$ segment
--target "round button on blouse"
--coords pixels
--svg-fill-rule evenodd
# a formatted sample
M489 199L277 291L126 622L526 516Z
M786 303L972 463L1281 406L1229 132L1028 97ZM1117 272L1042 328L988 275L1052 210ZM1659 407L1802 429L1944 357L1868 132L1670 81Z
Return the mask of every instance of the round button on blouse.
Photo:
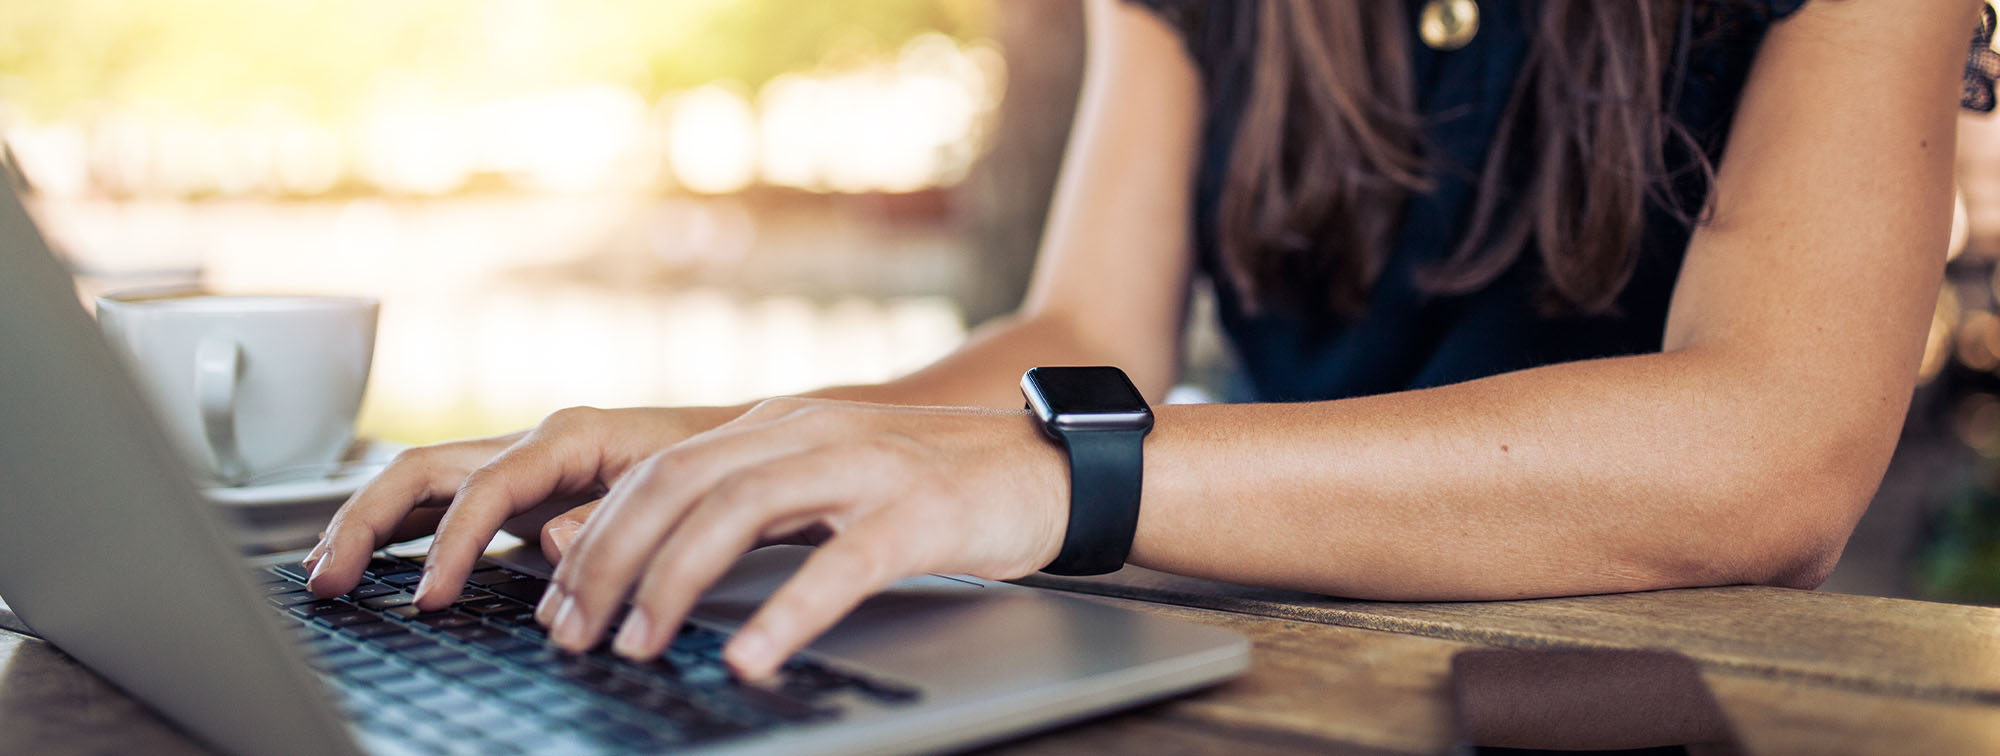
M1479 29L1480 10L1476 0L1428 0L1422 8L1418 23L1419 37L1429 48L1440 51L1460 50L1472 41Z

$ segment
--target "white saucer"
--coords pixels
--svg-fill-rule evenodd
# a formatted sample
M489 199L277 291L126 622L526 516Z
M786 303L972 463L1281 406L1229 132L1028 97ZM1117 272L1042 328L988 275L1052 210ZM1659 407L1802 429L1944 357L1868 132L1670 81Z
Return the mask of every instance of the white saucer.
M252 486L204 488L201 494L212 503L232 507L264 507L336 501L343 501L378 474L396 454L410 446L399 442L380 440L358 441L354 453L331 475L290 480Z

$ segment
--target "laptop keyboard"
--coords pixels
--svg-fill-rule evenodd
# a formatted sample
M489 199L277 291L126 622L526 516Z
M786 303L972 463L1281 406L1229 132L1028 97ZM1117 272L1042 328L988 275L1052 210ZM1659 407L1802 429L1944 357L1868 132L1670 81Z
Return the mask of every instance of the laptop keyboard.
M433 752L500 754L658 751L695 746L837 719L842 715L834 700L850 695L886 705L908 704L918 698L915 690L798 656L784 665L773 683L753 685L736 682L720 659L725 633L685 623L665 653L650 663L634 663L612 654L604 644L586 654L568 654L548 646L543 629L532 619L533 610L548 582L483 561L454 605L438 612L418 612L411 593L421 575L421 560L381 556L372 560L359 586L341 598L317 599L304 589L306 573L296 565L276 566L259 575L268 603L293 622L292 630L311 663L325 678L342 710L371 734Z

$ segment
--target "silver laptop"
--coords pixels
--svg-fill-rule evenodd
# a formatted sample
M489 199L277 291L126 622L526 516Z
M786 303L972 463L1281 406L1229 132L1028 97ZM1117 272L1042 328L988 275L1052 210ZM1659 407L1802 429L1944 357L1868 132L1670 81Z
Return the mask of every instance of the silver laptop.
M0 502L0 595L39 634L210 744L232 753L568 753L694 751L721 753L895 753L968 747L1216 683L1247 669L1249 643L1236 634L1041 591L969 578L930 576L904 581L872 599L789 664L774 684L744 685L723 674L717 653L723 639L802 559L804 548L775 547L750 553L706 598L660 660L633 665L601 651L573 657L549 650L527 613L550 571L533 553L492 554L459 604L443 612L418 614L405 598L417 562L380 554L357 592L329 601L302 595L295 554L248 559L231 550L223 524L201 499L10 187L0 188Z

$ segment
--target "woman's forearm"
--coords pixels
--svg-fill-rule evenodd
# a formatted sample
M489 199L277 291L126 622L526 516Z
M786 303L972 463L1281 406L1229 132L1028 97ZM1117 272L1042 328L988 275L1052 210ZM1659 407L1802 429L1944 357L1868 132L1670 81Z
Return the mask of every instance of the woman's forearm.
M1721 356L1693 350L1556 365L1435 389L1321 403L1162 407L1147 446L1144 497L1133 563L1183 574L1356 597L1391 599L1500 599L1746 582L1806 585L1822 580L1882 475L1909 389L1882 388L1880 396L1837 396L1808 384L1763 382ZM1892 405L1881 413L1820 412L1842 401Z
M1112 363L1116 358L1093 345L1061 317L1018 315L999 320L976 331L963 346L931 365L903 377L883 383L829 388L808 394L815 397L894 404L946 406L971 406L1018 410L1023 404L1018 381L1025 370L1042 365L1083 365ZM1150 397L1157 399L1172 381L1172 360L1168 357L1155 360L1153 365L1123 365L1130 376Z
M917 406L958 406L1018 409L1024 404L1017 383L1026 369L1042 365L1112 364L1116 358L1086 343L1085 339L1059 317L1012 315L993 322L975 331L965 344L930 365L902 377L881 383L830 387L803 394L807 397ZM1148 397L1158 400L1172 381L1172 360L1164 358L1149 366L1123 366ZM735 405L681 408L701 426L711 428L732 421L757 404L761 399Z

